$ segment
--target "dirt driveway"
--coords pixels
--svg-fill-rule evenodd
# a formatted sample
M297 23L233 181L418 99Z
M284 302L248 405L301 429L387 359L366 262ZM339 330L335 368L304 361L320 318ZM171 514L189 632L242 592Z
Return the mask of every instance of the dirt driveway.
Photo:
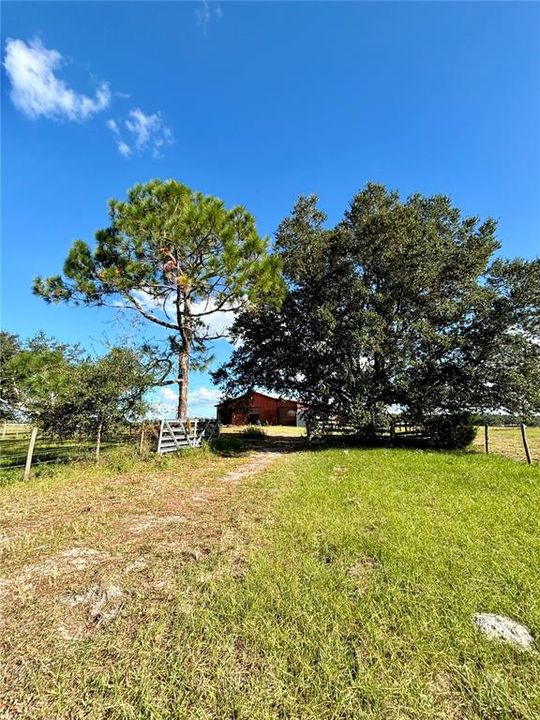
M257 522L264 512L263 492L257 485L257 475L280 461L285 448L274 447L254 450L239 458L193 457L163 470L120 473L108 472L105 477L77 477L32 481L26 485L18 484L1 489L0 546L0 650L3 655L0 718L28 717L25 706L27 681L46 660L66 651L66 647L88 639L108 626L130 604L149 606L177 598L179 578L188 571L200 584L209 583L215 575L226 570L241 578L246 564L247 528ZM182 601L189 603L189 592Z

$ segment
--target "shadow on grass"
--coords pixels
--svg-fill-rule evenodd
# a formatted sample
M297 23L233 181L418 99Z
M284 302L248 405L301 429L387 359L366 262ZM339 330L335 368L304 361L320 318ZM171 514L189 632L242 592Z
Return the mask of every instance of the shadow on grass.
M237 456L252 452L273 452L280 453L311 449L305 437L292 436L286 435L267 435L261 432L251 434L241 430L237 432L230 432L220 435L209 443L210 447L215 454L222 456Z
M249 442L233 435L226 436L219 436L209 441L208 445L212 453L221 457L232 457L239 456L245 453L249 450Z
M398 438L393 439L377 437L369 437L354 435L340 435L315 438L308 442L307 436L275 435L267 435L260 433L251 435L245 431L239 430L220 435L209 443L213 453L224 456L239 455L252 451L277 452L292 452L301 451L316 452L334 448L355 448L359 449L388 448L433 449L426 439L416 437Z

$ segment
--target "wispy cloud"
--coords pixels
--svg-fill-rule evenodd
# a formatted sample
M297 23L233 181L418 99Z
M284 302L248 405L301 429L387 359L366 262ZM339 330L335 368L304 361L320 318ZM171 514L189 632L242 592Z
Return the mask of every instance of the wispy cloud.
M188 415L192 416L215 417L215 406L219 401L221 397L220 389L203 386L199 388L191 390L188 395ZM155 399L152 405L152 409L151 414L160 417L175 417L178 401L178 386L171 386L159 388L154 395Z
M107 81L100 83L93 96L89 96L68 86L58 73L67 60L58 50L46 48L38 37L27 42L21 39L7 38L5 45L3 64L11 86L11 99L16 108L29 117L34 118L41 117L56 120L83 121L107 109L111 105L112 97L129 98L128 94L116 90L113 94ZM146 152L158 158L165 146L173 144L173 134L159 112L146 114L138 107L133 107L122 120L110 118L105 124L113 135L119 153L125 158Z
M106 109L111 102L111 93L108 83L103 82L98 87L93 98L68 87L55 73L66 61L58 50L45 48L39 39L34 39L27 43L19 39L8 38L6 42L4 60L3 64L11 84L11 98L15 106L26 115L32 118L45 117L59 120L82 121Z
M137 149L142 150L147 148L151 149L153 154L158 153L163 146L172 143L172 131L163 121L160 113L156 113L149 115L145 115L139 107L129 111L128 118L125 123L128 130L133 134Z
M208 0L201 0L198 7L194 11L195 16L197 19L197 24L205 28L208 26L213 17L219 20L223 17L223 12L220 3L216 2L209 3Z
M135 150L139 153L150 151L154 157L159 157L163 148L173 143L173 133L163 120L160 113L155 113L147 115L139 108L130 109L127 117L120 126L114 119L108 120L106 124L113 134L119 153L128 158Z
M113 118L106 121L106 126L110 129L114 136L115 141L117 145L118 150L123 157L128 157L132 154L132 150L122 138L120 131L116 122Z

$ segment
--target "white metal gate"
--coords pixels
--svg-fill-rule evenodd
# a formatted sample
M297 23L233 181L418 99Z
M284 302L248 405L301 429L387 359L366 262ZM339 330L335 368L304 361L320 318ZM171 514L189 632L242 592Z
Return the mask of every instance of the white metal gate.
M209 439L218 434L219 427L216 420L205 418L185 418L183 419L165 419L161 421L157 452L160 454L177 451L183 448L192 447L200 447L203 441Z

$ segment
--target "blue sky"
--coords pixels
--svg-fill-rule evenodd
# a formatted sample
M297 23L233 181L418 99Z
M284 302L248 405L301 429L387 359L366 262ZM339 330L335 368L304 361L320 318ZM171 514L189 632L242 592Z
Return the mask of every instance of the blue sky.
M370 179L407 193L446 193L467 213L498 218L503 255L534 257L540 250L540 8L537 3L436 3L288 3L4 2L2 12L2 326L26 337L41 329L60 339L102 351L101 340L136 332L109 310L50 306L30 294L33 277L57 273L74 238L92 240L94 230L107 224L106 202L139 181L173 177L200 191L220 196L228 204L243 204L255 215L260 233L271 235L299 194L317 192L331 222L338 220L352 195ZM194 374L192 413L212 414L216 394L206 374ZM223 341L215 349L219 360L230 351Z

